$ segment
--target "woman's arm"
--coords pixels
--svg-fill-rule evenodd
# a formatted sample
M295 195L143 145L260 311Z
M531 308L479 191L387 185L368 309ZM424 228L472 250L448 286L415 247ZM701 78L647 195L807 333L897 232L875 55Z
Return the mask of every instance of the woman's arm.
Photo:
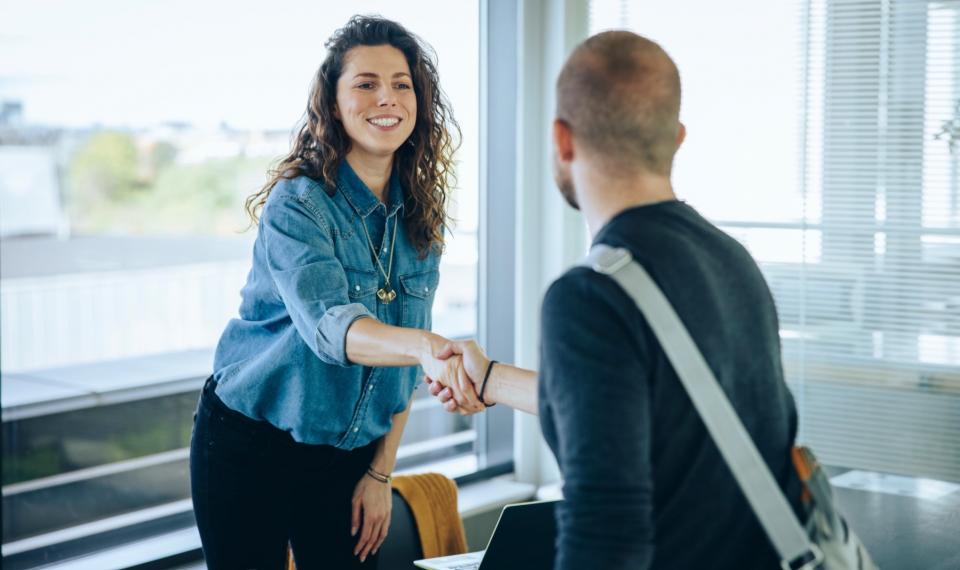
M420 364L426 355L433 357L435 345L438 351L446 341L443 337L421 329L406 328L385 324L372 318L359 318L348 328L346 338L346 354L350 363L368 366L414 366Z
M397 453L402 435L409 416L412 401L412 397L405 410L393 416L391 430L378 441L371 466L377 473L391 474L395 467Z
M450 342L443 337L425 330L399 327L385 324L371 318L359 318L348 328L346 336L346 358L351 363L377 367L394 366L421 366L428 377L439 377L450 373L458 363L438 359L437 355L441 353Z
M366 473L356 485L352 501L352 517L351 532L355 535L362 524L362 531L354 549L354 554L364 561L370 553L376 553L385 539L389 529L392 506L391 483L378 481ZM392 473L396 463L397 451L411 408L412 397L405 410L393 416L391 430L377 442L375 452L370 467L378 473L388 475Z

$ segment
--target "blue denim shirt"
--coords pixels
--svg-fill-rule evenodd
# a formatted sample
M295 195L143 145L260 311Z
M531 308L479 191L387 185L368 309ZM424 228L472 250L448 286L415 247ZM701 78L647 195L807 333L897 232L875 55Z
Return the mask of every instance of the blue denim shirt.
M214 363L217 395L227 406L257 420L263 420L291 433L295 441L352 449L366 445L390 431L393 415L405 409L421 374L419 367L365 367L348 362L345 346L347 328L359 318L371 317L388 324L430 330L431 310L439 278L439 254L432 253L422 260L407 235L403 221L404 192L395 176L391 178L386 205L382 204L343 160L337 190L331 198L320 183L307 177L279 181L273 188L261 214L251 270L241 295L239 318L230 320L217 346ZM389 267L394 224L398 224L391 282L398 297L386 305L375 294L385 281L376 266L360 220L365 220L385 271Z

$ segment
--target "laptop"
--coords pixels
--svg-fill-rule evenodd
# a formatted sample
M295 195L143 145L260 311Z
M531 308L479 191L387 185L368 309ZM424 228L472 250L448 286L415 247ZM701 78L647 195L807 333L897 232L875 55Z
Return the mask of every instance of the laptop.
M457 555L420 560L413 562L417 567L427 570L553 570L556 530L554 515L554 507L560 501L552 500L512 504L504 507L485 550Z

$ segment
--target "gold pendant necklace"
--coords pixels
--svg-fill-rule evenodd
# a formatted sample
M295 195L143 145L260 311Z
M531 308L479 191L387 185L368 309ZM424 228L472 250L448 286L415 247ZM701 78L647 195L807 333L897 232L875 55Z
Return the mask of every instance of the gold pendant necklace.
M388 304L397 298L397 294L390 284L390 279L396 242L397 230L399 219L399 214L395 214L394 229L391 244L391 249L387 272L385 271L374 247L368 230L364 218L361 217L362 226L369 246L377 266L381 274L384 278L384 286L378 289L376 294L381 303Z
M388 283L385 286L377 291L377 296L384 304L388 304L396 298L396 293Z

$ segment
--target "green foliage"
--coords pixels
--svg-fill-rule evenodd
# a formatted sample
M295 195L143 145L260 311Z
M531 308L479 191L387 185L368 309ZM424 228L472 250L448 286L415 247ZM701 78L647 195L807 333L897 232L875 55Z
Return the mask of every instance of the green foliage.
M129 134L115 132L101 132L92 136L76 154L72 163L71 174L77 195L91 200L102 199L117 201L128 199L134 195L139 185L137 174L138 153L134 141Z
M50 442L45 446L34 448L28 455L21 455L5 454L2 464L2 483L6 485L53 475L62 472L61 455L55 442Z
M159 142L154 144L150 152L150 161L153 172L157 172L173 164L177 154L177 149L171 144L167 142Z
M4 423L4 445L2 460L2 484L7 485L77 470L188 447L193 424L192 415L196 405L196 394L192 392L145 400L85 409L48 416Z
M75 154L70 166L68 183L71 226L76 232L93 234L110 233L133 234L217 234L232 235L246 228L248 223L243 208L244 198L260 188L265 181L271 157L240 156L210 159L197 163L182 163L177 161L178 149L167 141L138 146L132 135L115 132L102 132L91 136Z

